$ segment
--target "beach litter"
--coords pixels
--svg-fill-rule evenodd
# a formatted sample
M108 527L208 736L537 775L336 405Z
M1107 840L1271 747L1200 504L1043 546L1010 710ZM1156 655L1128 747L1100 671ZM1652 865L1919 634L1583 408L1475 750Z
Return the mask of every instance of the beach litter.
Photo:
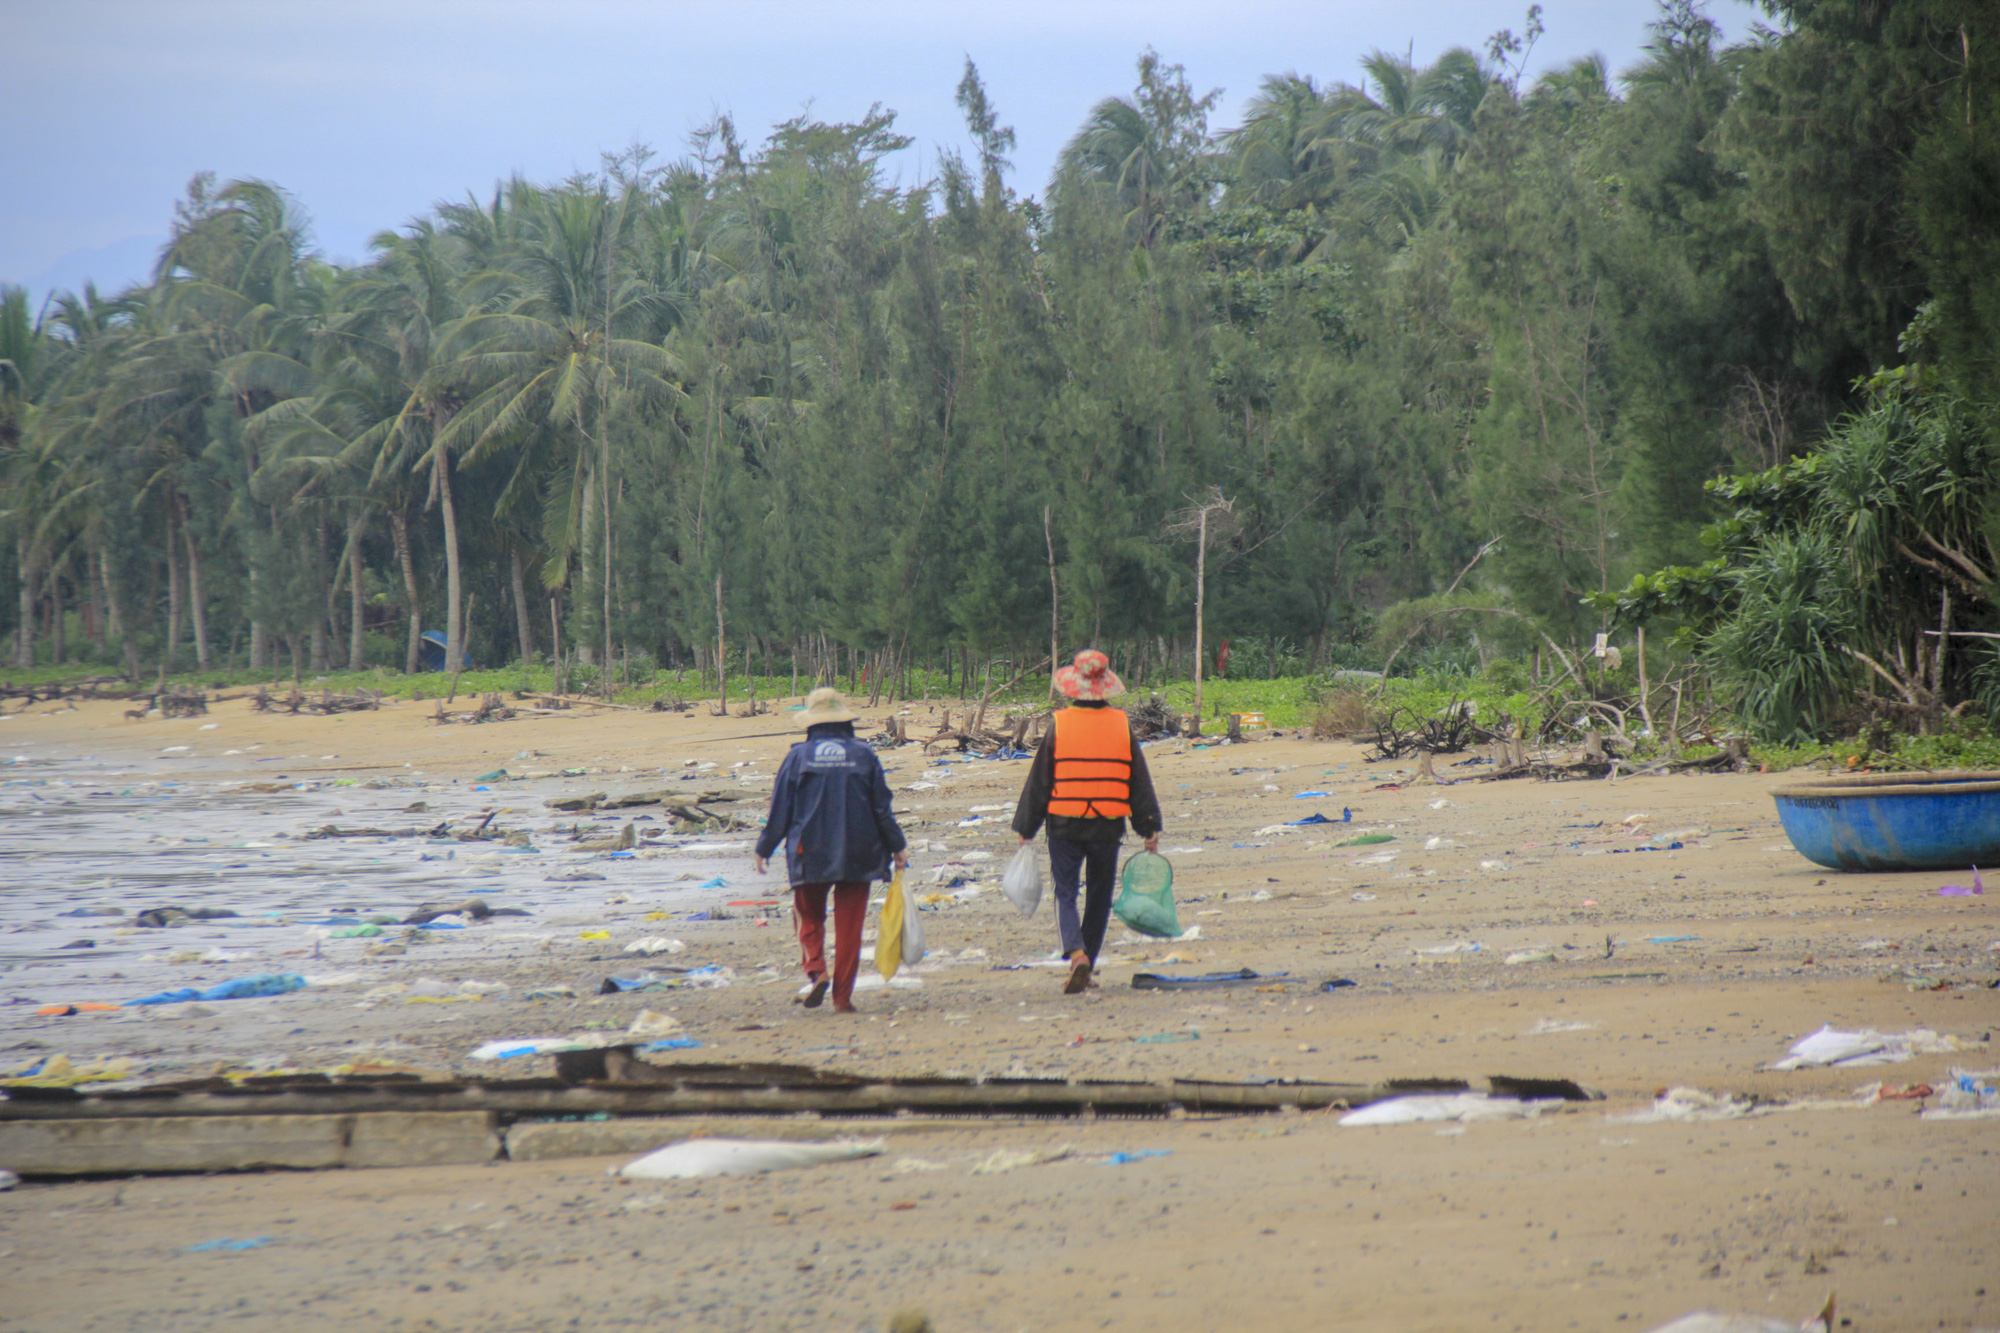
M213 1252L241 1252L261 1248L271 1243L275 1239L271 1237L240 1238L220 1238L185 1247L184 1252L192 1253Z
M1565 1099L1521 1100L1478 1093L1406 1096L1379 1101L1342 1115L1337 1123L1345 1128L1420 1123L1469 1122L1538 1117L1544 1111L1566 1105Z
M624 952L649 956L660 954L676 954L684 951L687 946L681 939L660 936L638 939L625 946Z
M0 1078L0 1087L55 1088L72 1088L82 1083L121 1082L133 1078L137 1072L132 1059L125 1057L103 1057L79 1065L63 1053L56 1053L16 1067Z
M1770 1070L1791 1070L1816 1067L1845 1068L1904 1062L1920 1054L1948 1053L1960 1049L1958 1039L1921 1028L1901 1033L1883 1033L1872 1029L1841 1031L1826 1025L1820 1030L1796 1042L1786 1057L1767 1066Z
M1819 1313L1797 1324L1763 1315L1698 1311L1685 1315L1655 1329L1651 1333L1830 1333L1835 1324L1835 1305L1833 1297L1829 1296Z
M1132 988L1142 990L1184 990L1221 989L1274 984L1283 984L1303 980L1284 973L1261 975L1247 967L1238 971L1213 973L1197 976L1181 977L1165 976L1146 972L1136 973L1132 979Z
M1001 1149L992 1153L973 1166L971 1175L994 1175L1069 1158L1072 1150L1068 1144L1053 1149L1041 1150ZM897 1170L904 1169L899 1161Z
M1972 870L1972 882L1969 886L1947 885L1941 886L1938 891L1940 897L1966 897L1983 895L1983 883L1976 865Z
M162 992L126 1002L127 1005L153 1005L192 1002L205 1002L273 996L305 988L307 983L304 977L291 973L277 973L233 979L205 989L184 988Z
M2000 1078L2000 1069L1973 1071L1955 1068L1951 1072L1951 1083L1937 1091L1938 1106L1921 1111L1920 1118L1925 1120L2000 1119L2000 1091L1989 1082Z
M745 1175L805 1167L878 1155L884 1150L883 1139L868 1140L837 1140L825 1143L712 1139L687 1140L661 1148L620 1168L618 1174L626 1178L656 1180L703 1178L724 1175Z

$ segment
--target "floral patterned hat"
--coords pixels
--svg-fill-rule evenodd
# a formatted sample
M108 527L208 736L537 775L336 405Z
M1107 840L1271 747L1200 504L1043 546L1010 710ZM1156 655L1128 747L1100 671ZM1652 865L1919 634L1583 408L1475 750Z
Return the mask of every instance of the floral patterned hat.
M1079 652L1071 665L1057 670L1055 681L1057 689L1070 698L1083 701L1102 701L1126 692L1123 683L1110 669L1108 658L1102 651L1088 649Z

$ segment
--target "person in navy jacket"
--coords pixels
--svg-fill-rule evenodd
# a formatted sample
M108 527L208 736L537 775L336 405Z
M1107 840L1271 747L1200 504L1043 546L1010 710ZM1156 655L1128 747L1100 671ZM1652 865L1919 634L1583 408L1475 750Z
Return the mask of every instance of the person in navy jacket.
M777 773L767 823L755 846L756 868L761 874L782 844L793 895L793 918L810 987L800 1002L809 1008L820 1006L830 985L823 941L828 899L833 901L835 933L831 986L835 1012L851 1013L870 881L889 879L892 867L906 866L906 839L892 813L892 799L883 767L871 746L854 737L855 714L836 690L822 687L809 694L801 720L806 729L806 740L792 747Z

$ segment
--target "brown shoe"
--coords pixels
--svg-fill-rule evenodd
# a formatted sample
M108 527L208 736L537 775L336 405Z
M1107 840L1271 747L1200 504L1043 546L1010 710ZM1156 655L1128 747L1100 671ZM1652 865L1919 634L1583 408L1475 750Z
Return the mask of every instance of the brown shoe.
M812 979L811 989L805 996L795 998L795 1002L809 1009L819 1007L823 1001L829 987L829 980L823 976Z
M850 1002L842 1002L836 1001L833 1007L836 1014L854 1014L858 1012L855 1006Z
M1088 958L1080 955L1073 963L1071 972L1065 984L1064 993L1072 995L1083 992L1091 983L1092 966Z

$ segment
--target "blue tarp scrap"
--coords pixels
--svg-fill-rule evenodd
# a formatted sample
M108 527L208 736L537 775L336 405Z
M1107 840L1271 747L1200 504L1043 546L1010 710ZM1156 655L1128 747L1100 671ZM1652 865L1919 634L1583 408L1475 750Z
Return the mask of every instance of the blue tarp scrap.
M198 1001L211 1002L231 999L273 996L304 988L308 985L304 978L295 973L265 974L231 980L203 990L184 988L125 1002L129 1005L150 1005Z

